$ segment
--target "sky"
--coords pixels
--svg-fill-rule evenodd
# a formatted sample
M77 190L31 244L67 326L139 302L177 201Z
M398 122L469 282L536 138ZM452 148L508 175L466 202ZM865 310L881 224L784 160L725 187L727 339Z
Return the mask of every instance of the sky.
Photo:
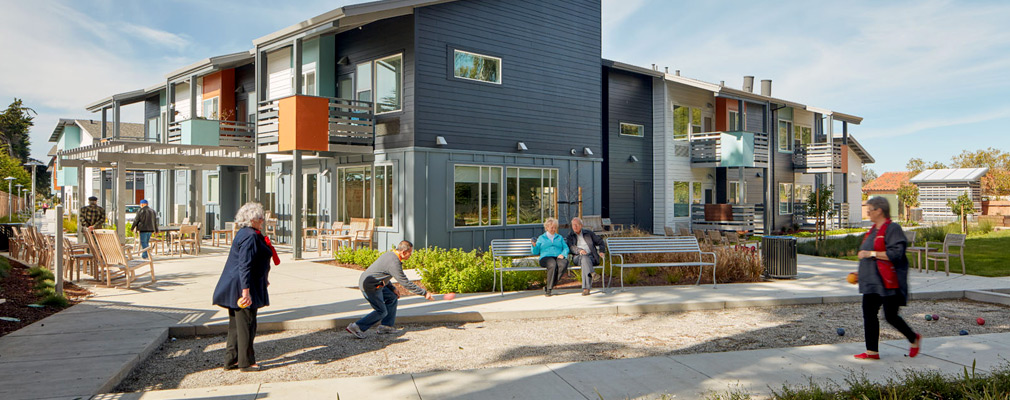
M773 3L733 1L603 0L602 57L646 67L654 64L693 78L740 88L744 75L773 80L773 96L865 118L862 124L848 130L877 160L870 168L878 172L901 171L910 157L949 163L953 155L989 147L1010 151L1010 27L1010 1L866 1L826 2L782 1ZM254 39L338 7L361 1L305 0L289 3L259 0L219 1L46 0L42 1L0 0L0 105L5 106L18 97L38 113L31 136L33 157L43 159L51 145L47 142L59 118L101 119L85 110L86 105L116 93L145 88L164 81L166 73L207 57L249 50ZM123 108L124 122L142 122L142 104Z

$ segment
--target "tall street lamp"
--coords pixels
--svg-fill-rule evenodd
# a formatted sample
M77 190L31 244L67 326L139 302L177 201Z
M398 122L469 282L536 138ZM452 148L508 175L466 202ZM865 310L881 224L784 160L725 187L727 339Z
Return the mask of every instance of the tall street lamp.
M30 166L32 169L31 197L32 206L31 209L31 224L34 228L35 224L35 216L36 210L35 206L36 192L36 171L38 166L44 166L44 164L34 160L32 160L22 165L26 166Z
M18 184L14 186L18 188L19 188L19 194L18 192L20 203L21 203L18 211L20 212L24 210L25 205L24 196L24 192L27 190L21 186L23 186L22 184Z
M9 177L3 178L8 181L8 219L11 220L13 216L13 205L12 198L13 200L12 185L12 181L17 179L11 176L7 176Z

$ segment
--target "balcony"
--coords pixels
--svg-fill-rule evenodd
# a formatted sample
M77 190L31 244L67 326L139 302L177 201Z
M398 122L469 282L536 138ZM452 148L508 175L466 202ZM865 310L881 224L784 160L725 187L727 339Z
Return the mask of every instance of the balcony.
M793 158L793 162L794 170L803 173L823 173L842 172L842 145L839 143L811 143L813 144L799 145L794 149Z
M692 167L768 167L769 143L767 133L745 132L737 131L735 132L709 132L691 135L690 142Z
M755 232L759 226L763 226L763 205L759 204L691 204L690 212L692 229L746 232Z
M347 153L372 153L374 146L374 116L371 102L313 96L296 95L261 103L257 128L259 153L282 153L294 150Z
M226 121L203 119L198 118L174 122L169 125L168 136L168 143L175 144L210 146L224 146L244 148L252 148L254 144L253 130L254 124L246 122Z

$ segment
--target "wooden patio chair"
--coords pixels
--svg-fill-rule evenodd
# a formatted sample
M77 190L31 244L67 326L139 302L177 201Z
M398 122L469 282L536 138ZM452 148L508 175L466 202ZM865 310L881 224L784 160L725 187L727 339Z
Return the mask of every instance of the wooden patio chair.
M724 233L724 238L727 245L740 245L744 243L744 242L738 233L734 231L729 231Z
M20 233L20 229L16 226L10 226L11 233L8 239L9 253L12 258L18 259L20 258L19 253L21 242Z
M126 288L130 288L134 280L136 280L136 270L144 267L148 267L148 273L150 274L152 283L156 282L153 258L143 259L138 257L145 251L151 250L149 248L128 252L124 251L118 237L114 231L108 230L95 230L94 235L96 244L104 259L107 268L111 269L115 268L123 272L126 278ZM107 277L112 274L106 274ZM111 281L108 282L111 287ZM139 258L132 258L136 256Z
M699 243L709 243L708 238L704 230L698 229L694 229L693 233Z
M356 231L352 231L353 236L350 241L353 248L357 248L358 244L367 244L368 248L373 249L374 218L364 218L364 227Z
M316 227L309 227L303 228L302 241L302 250L303 252L307 251L309 239L316 241L317 251L321 246L320 237L322 233L326 228L326 222L319 222Z
M85 265L89 264L93 260L93 255L88 252L89 246L86 244L80 244L72 243L69 238L65 236L63 240L64 246L63 258L64 268L64 275L67 280L73 280L73 271L77 270L77 280L80 280L81 272Z
M180 257L186 251L186 247L188 244L193 255L198 254L200 246L199 245L200 240L199 235L199 225L183 225L177 233L177 237L172 241Z
M624 229L624 224L618 224L612 223L610 218L601 218L601 225L604 231L619 231Z
M664 230L665 236L671 237L673 236L677 236L673 228L668 226L664 226Z
M680 228L679 229L679 236L683 236L687 237L692 236L690 229L682 227Z
M321 257L323 250L334 251L336 246L333 245L340 242L337 237L344 235L345 225L342 221L335 221L331 223L330 227L321 231L320 234L318 250L317 254Z
M909 230L905 230L904 233L907 241L906 254L911 253L915 253L916 257L916 267L919 272L922 272L922 261L921 257L927 248L924 246L915 246L915 242L917 235L916 231Z
M714 246L723 245L729 244L726 239L719 230L712 230L707 231L708 243Z
M949 267L950 257L956 257L960 258L962 266L962 275L966 274L964 255L964 251L966 234L947 234L943 242L927 242L925 246L926 269L928 270L930 260L934 261L934 271L938 273L938 262L942 260L945 264L945 272L949 277ZM937 245L942 246L939 251L933 251L932 246ZM953 253L951 247L959 247L958 253Z

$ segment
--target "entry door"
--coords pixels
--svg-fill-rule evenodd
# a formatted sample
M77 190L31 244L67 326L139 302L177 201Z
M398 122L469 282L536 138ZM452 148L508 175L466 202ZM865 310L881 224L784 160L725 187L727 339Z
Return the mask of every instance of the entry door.
M651 182L636 181L634 187L634 223L638 228L648 232L652 232L653 226L653 207L652 184Z

